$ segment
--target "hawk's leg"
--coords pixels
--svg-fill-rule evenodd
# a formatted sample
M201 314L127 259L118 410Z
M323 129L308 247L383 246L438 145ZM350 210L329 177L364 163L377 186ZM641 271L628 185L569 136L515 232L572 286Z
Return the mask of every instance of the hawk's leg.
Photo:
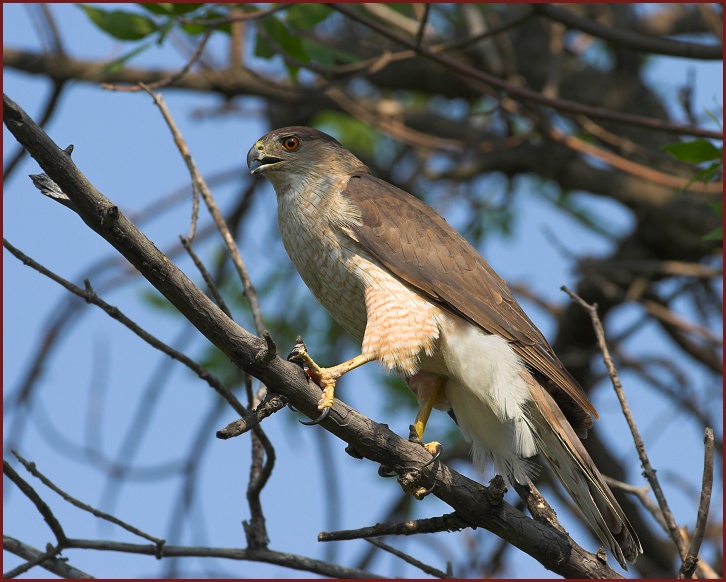
M324 413L320 417L311 423L304 424L316 424L324 419L327 415L334 402L334 390L338 379L348 372L369 362L376 359L370 356L362 354L333 367L327 368L323 368L317 365L310 356L303 344L298 344L294 353L290 359L296 360L300 362L307 368L306 371L309 377L324 390L318 405L318 409Z
M435 403L439 397L440 393L443 388L445 381L442 377L437 378L435 386L426 400L420 404L414 423L414 428L417 438L422 441L425 428ZM432 461L441 454L441 447L440 443L434 441L429 443L422 444L427 451L435 458Z

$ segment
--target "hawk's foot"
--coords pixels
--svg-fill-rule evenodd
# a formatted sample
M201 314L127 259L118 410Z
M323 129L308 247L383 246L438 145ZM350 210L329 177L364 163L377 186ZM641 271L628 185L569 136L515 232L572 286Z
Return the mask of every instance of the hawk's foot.
M413 425L410 425L410 431L408 441L414 443L419 444L428 452L432 455L432 459L423 466L427 466L439 458L442 452L442 445L438 442L435 441L427 443L423 443L421 438L423 431L421 426L417 422Z
M288 361L296 362L301 364L309 378L323 389L323 394L318 403L318 408L322 413L319 417L311 421L300 421L302 424L309 425L319 424L327 417L334 402L334 389L338 376L333 373L335 369L328 369L318 366L310 356L304 343L300 340L295 345L292 352L288 356Z
M317 365L309 355L305 345L302 341L298 341L287 360L301 363L309 377L324 390L318 405L318 410L322 411L321 417L312 422L306 422L302 424L316 424L322 421L328 414L334 402L334 391L337 380L346 373L374 359L371 355L359 355L352 359L330 368L323 368Z

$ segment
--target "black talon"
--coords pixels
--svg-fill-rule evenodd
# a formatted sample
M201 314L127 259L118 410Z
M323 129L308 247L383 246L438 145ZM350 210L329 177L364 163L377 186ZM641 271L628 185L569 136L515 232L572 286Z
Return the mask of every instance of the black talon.
M442 450L440 447L437 451L435 455L433 455L431 459L421 467L422 469L432 464L433 463L441 456Z
M308 421L299 421L301 424L309 426L318 424L322 422L322 421L326 419L330 412L331 407L326 407L323 411L319 417L314 420Z
M299 410L295 408L292 404L288 402L287 405L290 410L296 413L300 411Z
M378 475L381 477L387 478L391 478L397 476L397 473L387 468L382 465L380 465L378 469Z
M424 497L430 494L434 491L436 485L436 481L434 481L434 482L430 488L424 491L421 495L421 497Z

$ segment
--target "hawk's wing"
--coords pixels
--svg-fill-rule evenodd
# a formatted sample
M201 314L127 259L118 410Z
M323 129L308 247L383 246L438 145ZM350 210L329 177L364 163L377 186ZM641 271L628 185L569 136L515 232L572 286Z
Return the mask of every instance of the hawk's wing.
M394 274L438 303L457 313L487 332L505 338L524 362L551 380L571 397L585 410L597 418L597 413L578 383L563 366L544 337L526 315L504 282L477 251L433 209L413 196L371 175L352 175L343 194L361 210L361 223L350 227L362 246Z

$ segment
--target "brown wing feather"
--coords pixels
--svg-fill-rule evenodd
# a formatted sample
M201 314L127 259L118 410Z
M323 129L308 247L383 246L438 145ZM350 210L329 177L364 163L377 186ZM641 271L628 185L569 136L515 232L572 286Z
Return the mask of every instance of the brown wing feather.
M350 177L344 195L361 210L361 224L352 226L352 230L362 246L401 279L424 293L431 299L459 314L489 333L496 334L510 342L517 353L527 364L547 377L560 387L585 410L598 418L596 411L577 382L563 366L544 337L523 311L503 280L474 248L433 209L413 196L373 176L360 174Z

